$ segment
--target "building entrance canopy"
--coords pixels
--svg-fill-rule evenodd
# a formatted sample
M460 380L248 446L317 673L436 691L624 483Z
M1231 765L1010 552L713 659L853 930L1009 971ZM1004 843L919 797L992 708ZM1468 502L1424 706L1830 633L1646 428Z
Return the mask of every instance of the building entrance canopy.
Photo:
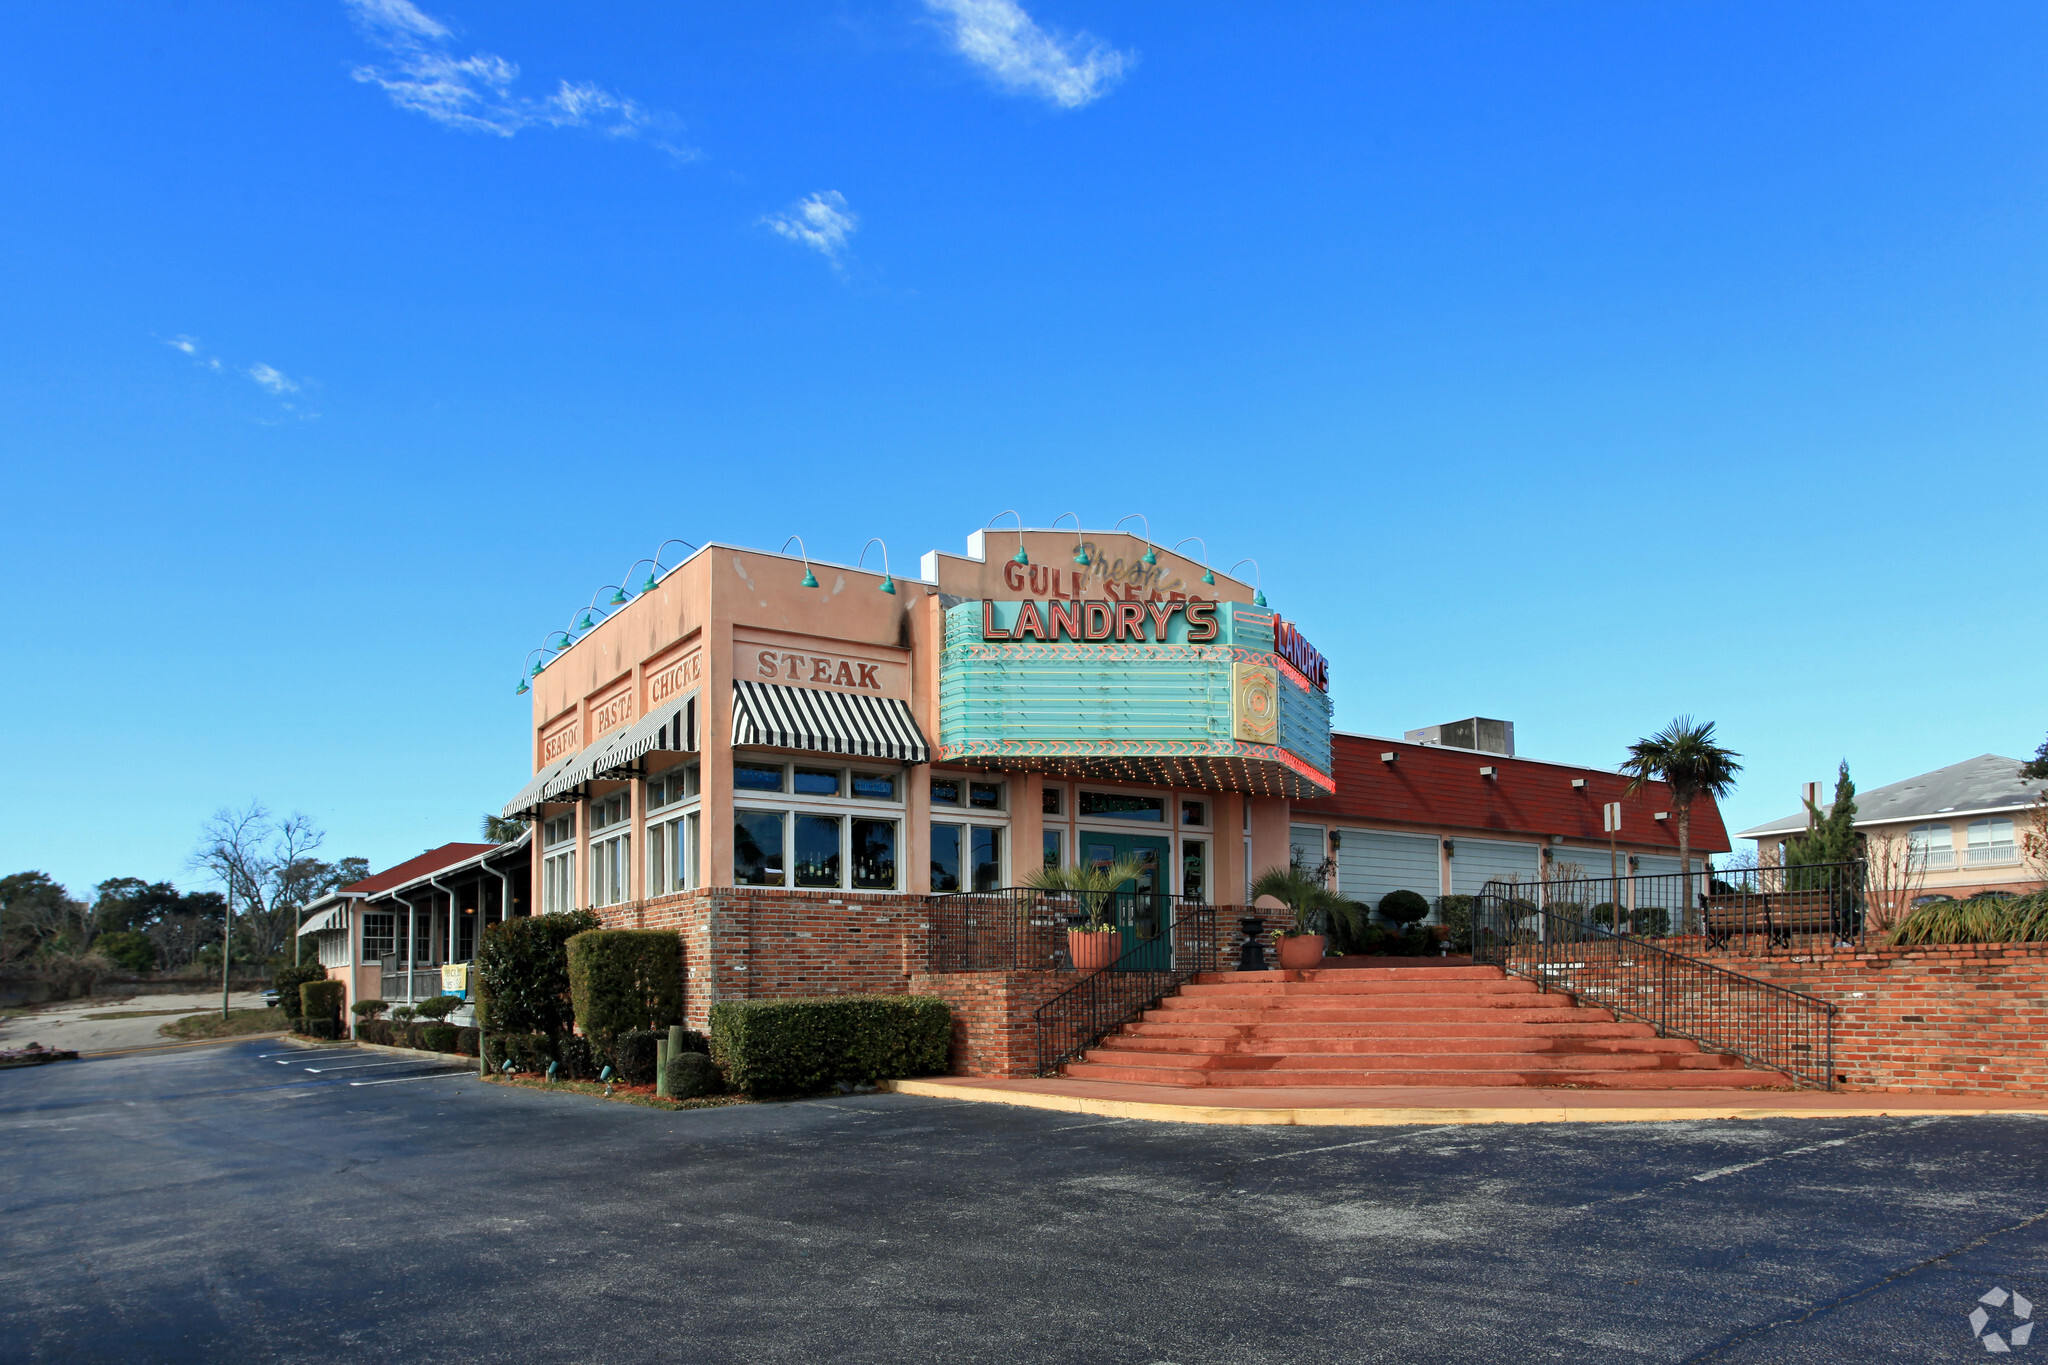
M734 683L733 745L778 748L895 760L908 765L931 762L930 748L904 700L739 680Z

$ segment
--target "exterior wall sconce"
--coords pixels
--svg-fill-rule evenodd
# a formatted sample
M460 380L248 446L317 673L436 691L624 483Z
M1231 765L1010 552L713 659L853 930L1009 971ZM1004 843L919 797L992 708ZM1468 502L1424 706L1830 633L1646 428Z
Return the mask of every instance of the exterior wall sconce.
M1112 529L1120 529L1124 522L1133 519L1140 520L1144 532L1147 548L1140 560L1149 566L1155 566L1158 562L1157 556L1152 544L1149 531L1149 523L1143 514L1133 513L1120 518Z
M886 543L878 537L871 537L862 549L860 558L857 562L857 569L863 566L866 552L869 547L881 544L884 563L884 573L882 582L878 586L879 591L892 595L896 595L896 589L889 569Z
M819 584L808 562L807 550L800 536L792 534L785 542L780 552L785 554L789 543L794 542L798 545L805 568L805 573L799 585L806 588L817 588Z
M1341 831L1331 831L1328 837L1330 848L1334 851L1341 847Z
M1262 573L1256 559L1246 558L1239 561L1230 568L1233 573L1238 566L1247 563L1253 564L1255 572L1255 591L1253 601L1255 607L1266 608L1268 604L1262 590Z
M1582 778L1577 779L1572 779L1571 786L1575 789L1584 789L1587 785L1587 780Z
M1482 778L1491 779L1497 778L1498 772L1497 768L1493 766L1483 766L1479 768L1479 772Z
M991 528L1002 515L1010 515L1016 518L1019 538L1019 548L1012 558L1012 562L1027 567L1030 562L1024 545L1021 515L1014 509L1007 509L989 520L984 530Z
M653 590L657 585L657 575L660 569L659 555L670 545L684 545L694 554L700 548L689 541L673 538L665 541L658 547L654 557L649 561L653 566L641 588L643 594Z
M1208 565L1208 553L1205 542L1198 536L1189 536L1176 543L1173 549L1177 552L1180 546L1192 541L1201 546L1204 571L1201 580L1205 585L1215 585L1215 578L1213 572Z
M1455 845L1453 840L1449 838L1444 838L1441 842L1444 855L1447 859L1455 856Z
M1669 819L1670 812L1656 812L1652 818L1658 821L1664 821Z
M1397 762L1398 756L1397 751L1383 751L1380 755L1380 761L1384 764L1393 764Z

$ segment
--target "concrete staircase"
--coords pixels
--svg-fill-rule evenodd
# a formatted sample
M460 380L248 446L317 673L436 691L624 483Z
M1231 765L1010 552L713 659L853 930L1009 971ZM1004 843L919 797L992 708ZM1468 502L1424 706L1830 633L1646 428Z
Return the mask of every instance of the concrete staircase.
M1628 1022L1489 965L1205 973L1063 1069L1074 1078L1195 1087L1406 1086L1520 1086L1634 1089L1790 1089L1793 1079L1680 1039L1657 1037L1648 1024Z

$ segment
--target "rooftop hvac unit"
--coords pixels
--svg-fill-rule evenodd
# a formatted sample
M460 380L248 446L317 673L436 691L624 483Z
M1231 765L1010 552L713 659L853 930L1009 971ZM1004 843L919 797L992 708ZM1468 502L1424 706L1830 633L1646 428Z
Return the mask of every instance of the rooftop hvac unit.
M1509 757L1514 757L1514 725L1507 721L1477 717L1405 732L1404 739L1417 744L1463 749Z

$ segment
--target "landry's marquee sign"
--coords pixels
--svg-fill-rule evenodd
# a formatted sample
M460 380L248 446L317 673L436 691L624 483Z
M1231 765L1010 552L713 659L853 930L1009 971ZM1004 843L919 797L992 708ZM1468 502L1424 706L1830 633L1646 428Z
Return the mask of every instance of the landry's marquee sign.
M940 760L1070 776L1112 777L1178 786L1306 797L1332 790L1327 662L1293 627L1247 604L1198 599L1142 601L1054 598L970 601L948 609L940 682Z

